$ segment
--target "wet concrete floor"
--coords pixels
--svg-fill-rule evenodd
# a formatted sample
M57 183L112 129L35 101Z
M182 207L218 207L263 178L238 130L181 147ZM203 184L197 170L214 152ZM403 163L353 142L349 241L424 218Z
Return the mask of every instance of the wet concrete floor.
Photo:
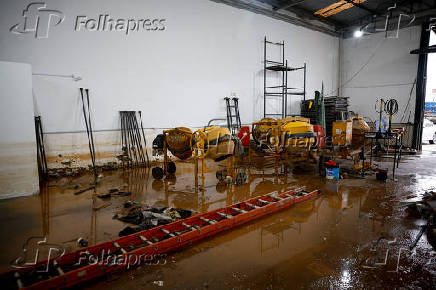
M218 235L171 254L158 265L144 265L123 273L115 274L84 286L91 289L148 288L195 289L206 288L215 289L352 288L396 288L400 287L431 288L436 284L436 254L424 235L414 250L408 250L425 221L410 217L399 205L399 201L419 199L426 190L436 190L436 147L426 145L422 154L404 157L397 172L396 179L383 182L376 181L374 175L361 179L343 179L336 183L318 177L316 165L306 165L281 175L281 169L265 164L249 169L249 183L242 186L217 186L215 175L216 165L209 164L203 179L199 176L199 187L195 187L194 165L179 163L175 179L154 181L149 171L144 169L104 172L102 180L96 189L77 195L75 187L86 188L92 180L91 176L61 179L44 186L40 195L0 201L0 224L2 231L0 239L0 264L2 270L8 270L10 262L21 255L23 244L30 238L47 236L47 242L63 246L68 252L77 249L76 240L81 236L93 244L118 238L118 232L128 225L111 218L121 210L125 201L133 200L153 206L158 205L192 209L199 212L204 212L276 190L282 190L298 186L323 190L320 197ZM95 194L106 193L111 187L133 192L129 197L113 197L106 201L95 198ZM97 210L92 209L102 205L108 206Z

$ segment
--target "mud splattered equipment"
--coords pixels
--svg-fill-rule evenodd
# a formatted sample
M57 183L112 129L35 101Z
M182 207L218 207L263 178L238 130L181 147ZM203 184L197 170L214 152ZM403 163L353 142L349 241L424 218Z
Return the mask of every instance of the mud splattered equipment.
M132 258L158 256L191 244L197 241L241 225L307 200L316 197L320 194L319 190L308 192L301 188L279 193L275 192L252 198L232 205L184 219L127 236L108 242L82 249L65 255L61 257L43 261L28 267L9 271L0 275L0 283L7 288L45 289L50 288L61 288L70 287L96 278L115 271L126 270L138 264L133 262ZM42 269L47 271L37 272Z
M298 117L288 117L281 119L265 118L252 124L253 132L252 131L253 138L257 144L260 144L267 147L271 152L294 151L308 151L315 142L316 138L313 128L308 118Z

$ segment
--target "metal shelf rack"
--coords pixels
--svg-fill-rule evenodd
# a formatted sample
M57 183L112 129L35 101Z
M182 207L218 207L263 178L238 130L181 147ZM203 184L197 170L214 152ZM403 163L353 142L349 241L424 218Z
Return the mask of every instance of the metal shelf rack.
M265 35L264 42L264 118L269 117L285 118L292 115L288 111L288 97L297 96L303 96L304 101L306 98L306 63L301 67L289 67L288 62L285 58L285 45L284 41L280 42L272 42L267 40ZM288 87L288 73L291 72L299 71L303 71L303 88L299 90L295 88ZM279 61L267 59L267 48L270 46L277 46L281 51L281 60ZM270 86L267 83L267 71L280 72L280 85ZM267 101L273 98L279 98L281 101L281 107L278 112L267 112Z

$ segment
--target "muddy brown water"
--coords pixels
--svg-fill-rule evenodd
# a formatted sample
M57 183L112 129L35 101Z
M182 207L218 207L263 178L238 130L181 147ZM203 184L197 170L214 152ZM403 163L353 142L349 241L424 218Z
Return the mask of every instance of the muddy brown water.
M217 186L215 171L219 165L207 163L204 178L198 175L198 187L195 186L194 165L179 162L175 178L156 182L147 169L104 171L102 181L95 189L76 196L74 187L87 188L92 178L88 175L57 180L43 186L39 195L0 201L0 221L2 233L0 239L0 264L2 270L7 270L16 258L22 256L22 245L30 238L27 248L34 249L30 244L45 236L50 244L60 245L68 251L77 249L76 239L83 236L91 245L117 238L118 232L128 225L111 218L115 213L123 210L123 203L132 200L153 206L158 205L192 209L199 212L204 212L276 190L283 190L298 186L322 190L321 197L303 203L194 244L194 245L170 254L157 265L142 265L126 272L112 275L82 286L88 288L148 288L195 289L204 288L217 289L352 288L368 288L372 287L395 288L402 286L432 288L436 281L436 254L424 235L413 252L407 251L425 221L410 217L398 206L400 201L420 198L425 190L436 189L436 155L429 146L421 155L404 157L394 181L378 182L373 175L362 179L344 179L337 182L327 181L317 175L317 168L313 165L302 165L286 174L272 163L257 164L249 169L249 183L242 186ZM107 200L96 199L95 194L106 193L112 188L133 192L131 197L111 197ZM109 202L111 205L96 211L92 209ZM40 256L47 255L47 249L41 249Z

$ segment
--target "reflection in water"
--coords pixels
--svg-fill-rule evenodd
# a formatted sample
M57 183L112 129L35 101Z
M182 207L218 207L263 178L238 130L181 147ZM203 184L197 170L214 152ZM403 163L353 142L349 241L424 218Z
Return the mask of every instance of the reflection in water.
M349 272L350 271L346 269L341 272L340 282L344 285L342 286L346 287L349 286L349 285L351 281L351 276Z
M49 186L48 182L43 182L43 180L40 184L40 193L39 195L41 207L42 233L45 236L49 234L50 228L50 207L49 190Z
M300 233L301 231L301 223L297 222L292 216L288 216L284 218L276 219L267 225L262 227L260 233L260 239L261 243L260 250L261 254L266 253L269 249L278 248L280 247L280 242L284 242L284 232L293 229ZM271 235L275 243L268 245L268 241L264 241Z
M93 245L97 244L98 237L97 224L97 215L98 215L97 211L93 210L91 212L91 221L89 235L90 241L89 241L91 245ZM93 194L91 198L92 202L92 208L96 208L97 200L96 194L94 194ZM94 192L95 193L95 189Z
M307 165L303 170L292 169L282 162L266 158L262 160L252 160L253 166L247 167L248 184L241 186L223 183L218 184L215 175L216 169L222 169L224 165L206 162L197 164L178 163L176 175L162 180L152 180L149 169L133 169L105 172L96 190L74 196L75 188L87 188L93 176L61 179L41 187L41 195L0 202L0 220L4 231L9 233L8 237L1 237L0 261L4 269L20 250L21 245L30 235L48 235L49 241L62 244L69 250L76 249L77 238L83 237L93 244L114 239L127 224L112 219L113 215L123 209L125 202L131 200L141 204L191 209L200 212L205 212L262 194L275 191L281 192L297 186L307 186L308 190L321 189L323 193L320 197L252 222L204 241L171 255L167 265L153 268L146 267L121 275L117 281L88 285L93 288L149 287L153 287L152 281L163 281L168 288L255 288L339 288L358 287L367 277L356 258L358 250L386 233L389 228L399 227L398 220L393 220L397 213L393 205L398 192L405 192L397 183L379 183L369 178L365 180L343 180L331 182L318 177L316 166ZM107 193L112 188L132 192L131 196L111 198L107 200L96 199L97 194ZM111 202L111 206L96 210L92 210L107 202Z

